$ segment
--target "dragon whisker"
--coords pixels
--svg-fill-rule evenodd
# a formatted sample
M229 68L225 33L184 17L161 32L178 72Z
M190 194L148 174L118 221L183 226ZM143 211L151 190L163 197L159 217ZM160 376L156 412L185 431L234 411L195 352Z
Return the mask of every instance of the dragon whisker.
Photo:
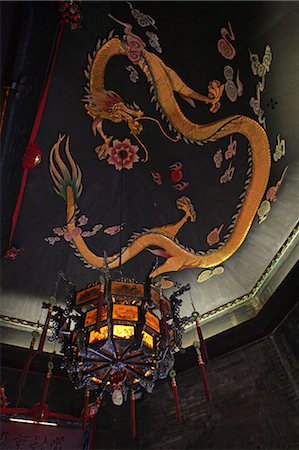
M154 118L146 116L139 117L141 118L136 119L137 121L142 120L147 120L155 122L158 126L163 135L168 139L173 142L178 142L179 138L180 137L172 138L164 131L164 130L162 126L158 120Z
M142 142L137 136L135 133L132 133L135 138L137 141L142 147L145 153L145 159L144 159L140 161L144 163L148 161L148 157L149 153L146 147Z

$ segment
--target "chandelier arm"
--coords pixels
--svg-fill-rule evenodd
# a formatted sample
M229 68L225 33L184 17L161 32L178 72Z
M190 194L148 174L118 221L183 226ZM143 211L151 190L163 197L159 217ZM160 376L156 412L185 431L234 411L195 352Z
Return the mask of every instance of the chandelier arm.
M111 365L109 364L105 364L104 366L100 367L94 367L90 369L86 369L88 370L84 371L85 372L83 373L88 375L92 373L100 370L105 369Z
M109 356L99 351L94 350L93 348L89 348L89 350L95 354L100 357L102 357L108 361L110 362L114 359Z
M118 358L118 355L119 357L115 343L113 340L113 338L111 341L113 348L115 358L119 359Z
M131 346L128 346L123 352L122 354L121 352L120 359L123 360L124 360L124 357L128 352L129 351L131 350Z
M106 388L106 385L108 381L108 376L109 378L110 373L112 370L112 368L110 368L107 372L107 373L103 379L101 385L100 394L101 396L104 392Z
M146 355L144 355L144 354L140 352L139 354L130 355L127 357L122 359L126 362L131 361L129 360L133 359L137 357L146 357Z
M137 361L135 362L136 361L132 362L129 364L134 364L134 366L138 366L142 367L142 366L146 367L147 366L151 366L151 363L149 362L144 362L140 361L140 362Z
M129 372L130 372L135 376L141 378L143 378L143 373L139 371L134 369L133 367L129 366L126 367Z
M87 357L83 357L84 361L84 363L97 363L101 364L110 363L113 361L113 358L109 359L109 360L106 358L102 358L102 361L101 358L96 359L96 358Z

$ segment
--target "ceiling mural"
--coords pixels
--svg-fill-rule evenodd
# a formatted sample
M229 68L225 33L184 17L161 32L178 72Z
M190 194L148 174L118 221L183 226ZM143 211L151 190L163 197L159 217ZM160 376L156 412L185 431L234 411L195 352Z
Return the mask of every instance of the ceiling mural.
M177 222L146 230L134 235L130 242L121 251L121 257L117 254L106 259L109 268L115 268L133 258L145 249L155 247L163 251L158 253L167 260L150 274L152 278L167 272L173 272L188 268L199 268L214 267L232 256L244 240L263 196L268 182L270 169L270 146L265 130L248 116L236 115L205 124L198 124L190 121L183 113L175 97L176 92L195 109L195 99L208 104L212 113L217 113L221 105L220 100L226 86L217 80L212 80L208 86L208 96L199 94L188 87L176 73L171 69L156 55L145 50L146 45L141 38L132 32L132 26L108 16L125 28L123 38L114 37L113 30L109 33L108 38L98 42L97 48L92 57L88 54L89 64L86 73L88 81L86 89L85 108L93 120L92 127L95 134L97 130L104 142L95 149L99 160L105 159L119 171L133 169L134 163L146 163L150 157L150 153L140 137L146 119L158 124L163 135L175 145L182 139L186 144L199 145L220 140L229 136L229 143L225 152L225 159L229 160L236 155L236 148L241 146L238 151L248 150L246 179L232 218L228 223L212 229L205 240L210 247L208 251L198 253L193 249L187 249L176 239L179 231L187 221L196 222L196 211L191 199L185 196L177 198L176 207L184 211L184 216ZM59 150L64 137L59 137L50 154L50 171L56 193L65 200L67 213L64 237L75 250L75 254L83 259L87 268L105 268L105 259L90 251L86 244L81 228L77 226L76 212L83 187L82 172L71 157L68 138L65 151L70 170L63 161ZM148 115L140 108L128 106L120 95L114 91L105 89L105 74L110 60L117 55L125 56L142 71L150 85L151 100L155 103L157 110L174 134L173 139L168 136L157 118ZM105 134L103 130L104 120L114 123L124 122L128 128L128 132L139 145L133 145L129 137L121 141ZM173 188L179 191L192 190L188 182L183 181L182 163L178 162L170 165L170 178L174 183ZM252 56L259 71L263 73L268 70L271 59L271 52L269 47L261 65L258 61L257 54ZM235 170L230 160L228 166L219 180L220 184L232 182ZM223 38L218 43L219 53L232 60L236 52L224 52L228 46L223 29L222 34ZM241 145L232 136L237 133L245 136L249 142ZM144 156L140 158L137 154L143 151ZM235 157L237 166L242 166ZM197 233L202 232L198 226ZM185 153L189 149L182 148Z
M80 289L99 278L100 269L107 267L115 274L142 281L148 276L169 295L174 286L190 283L192 292L183 299L182 313L191 314L193 301L200 314L207 314L249 293L260 279L295 228L298 220L298 164L295 113L297 108L295 84L288 74L295 74L296 64L287 57L285 49L292 38L284 31L294 23L299 8L279 2L271 9L266 3L219 2L82 2L83 17L82 28L63 32L48 98L37 140L43 151L42 163L28 179L15 237L19 253L14 260L7 259L3 262L5 273L2 286L8 301L2 313L36 322L41 301L52 294L59 269Z

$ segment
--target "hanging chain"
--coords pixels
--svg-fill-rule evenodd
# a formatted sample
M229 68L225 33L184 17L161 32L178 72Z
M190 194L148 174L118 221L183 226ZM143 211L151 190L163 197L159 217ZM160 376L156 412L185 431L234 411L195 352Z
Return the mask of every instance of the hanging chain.
M120 177L120 208L119 227L120 231L119 232L119 267L121 275L123 275L122 270L122 215L123 191L124 184L123 167L123 156L122 158L122 165Z

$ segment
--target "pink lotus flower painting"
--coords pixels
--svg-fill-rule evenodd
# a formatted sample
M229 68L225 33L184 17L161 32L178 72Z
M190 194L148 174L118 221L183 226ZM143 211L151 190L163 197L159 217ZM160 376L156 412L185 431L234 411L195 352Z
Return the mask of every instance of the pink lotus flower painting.
M137 154L139 148L135 145L132 145L130 139L126 138L125 140L121 142L116 139L113 142L113 146L109 148L109 153L108 164L114 165L116 170L128 169L128 170L133 168L133 164L139 161L139 157Z

